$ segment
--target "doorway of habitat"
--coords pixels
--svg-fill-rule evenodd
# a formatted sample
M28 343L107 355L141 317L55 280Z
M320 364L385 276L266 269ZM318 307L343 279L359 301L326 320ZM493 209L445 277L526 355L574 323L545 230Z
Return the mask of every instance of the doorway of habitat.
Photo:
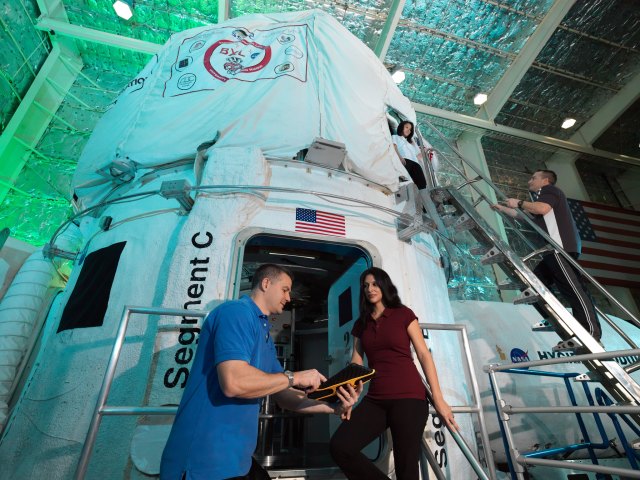
M234 297L250 293L253 274L259 266L269 263L287 268L293 275L291 301L280 315L270 315L271 333L279 360L285 369L294 371L316 369L328 378L339 371L350 362L352 343L351 329L358 317L359 308L360 274L373 265L377 257L375 250L370 244L329 239L290 237L278 234L259 232L246 232L237 243ZM263 401L260 417L257 447L254 455L261 464L270 469L322 469L335 467L329 453L329 440L341 421L337 416L322 414L301 414L280 409L270 396ZM381 458L384 453L383 439L373 442L364 452L372 459Z

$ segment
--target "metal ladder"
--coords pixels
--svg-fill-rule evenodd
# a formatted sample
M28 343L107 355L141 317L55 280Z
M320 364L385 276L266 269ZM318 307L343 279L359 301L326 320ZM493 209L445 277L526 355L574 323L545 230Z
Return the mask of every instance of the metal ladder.
M571 257L528 217L524 215L524 220L547 242L547 246L536 250L529 240L515 230L533 251L521 258L482 217L476 207L484 201L489 205L493 202L475 184L481 180L501 199L507 198L491 180L487 178L454 147L449 142L435 126L426 122L447 144L463 163L476 173L477 177L470 179L454 165L450 164L466 180L456 188L438 186L434 171L430 164L423 165L427 175L430 196L418 195L414 185L409 186L407 196L416 202L416 220L411 224L398 224L398 237L407 241L418 232L427 230L449 239L449 228L457 232L468 231L479 245L470 253L481 256L480 262L485 265L498 265L511 280L508 284L498 285L502 289L522 290L513 303L540 303L549 312L549 329L553 329L561 337L562 351L571 350L581 354L597 354L605 351L602 345L592 337L533 272L526 262L554 249L610 300L632 318L631 322L640 329L640 321L601 286ZM622 404L640 406L640 385L628 374L640 368L638 364L622 367L612 360L595 358L583 361L591 373L577 379L584 381L599 381L612 397ZM596 306L597 311L632 348L639 347L627 336ZM472 204L459 191L465 187L471 187L478 200ZM634 421L640 425L640 414L632 414ZM422 148L423 158L427 158L427 152ZM417 135L421 138L420 130L416 128ZM422 209L422 203L431 203Z
M547 252L548 248L535 250L525 258L520 258L498 235L487 223L476 210L455 188L433 188L430 196L439 207L447 205L453 207L444 217L445 223L449 224L457 231L468 231L479 244L475 253L482 255L481 264L497 264L513 281L508 288L523 288L521 295L515 299L513 303L543 303L550 316L549 320L559 337L567 342L573 342L580 353L602 353L604 349L578 322L543 283L535 275L527 264L527 261ZM590 379L599 381L610 394L620 402L640 405L640 387L622 367L612 360L589 360L585 362L592 374Z

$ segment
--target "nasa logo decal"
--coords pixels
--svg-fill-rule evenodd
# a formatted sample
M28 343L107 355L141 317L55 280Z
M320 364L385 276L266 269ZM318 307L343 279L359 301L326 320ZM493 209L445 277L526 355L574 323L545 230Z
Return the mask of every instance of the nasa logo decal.
M236 78L241 75L253 73L261 70L268 65L272 54L270 46L261 45L243 38L240 40L219 40L209 47L205 53L204 58L204 65L206 69L212 76L221 81L225 82L232 78Z
M519 363L531 361L528 355L528 352L526 352L521 349L517 348L513 348L510 353L511 361L514 363Z

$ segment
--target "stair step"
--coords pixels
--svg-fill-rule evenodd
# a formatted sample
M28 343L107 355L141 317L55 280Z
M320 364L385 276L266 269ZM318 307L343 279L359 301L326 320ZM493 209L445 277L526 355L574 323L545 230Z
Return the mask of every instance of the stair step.
M459 217L456 215L448 215L444 216L440 216L443 222L446 227L450 227L453 226L458 219Z
M436 189L431 192L431 197L433 201L437 204L443 203L451 198L451 194L445 189Z
M522 258L523 261L526 262L538 256L546 253L551 252L554 250L552 246L548 245L534 251L523 257Z
M476 222L467 214L465 213L456 220L453 225L456 232L460 232L473 229L477 226Z
M514 305L523 304L530 304L535 303L541 300L541 297L530 287L522 291L520 295L513 300Z
M475 256L484 255L487 253L490 248L486 246L480 245L470 248L470 254Z
M580 375L576 377L573 378L574 382L597 382L602 383L604 376L601 374L597 372L590 371L588 372Z
M532 331L554 331L554 327L546 320L537 323L532 326Z
M543 304L551 316L550 320L560 338L568 339L553 348L553 352L599 353L605 350L596 346L596 341L587 334L583 328L579 329L580 324L553 294L549 289L542 288L542 282L533 273L530 266L527 262L551 253L554 247L548 246L532 251L523 257L504 242L498 232L491 228L467 198L454 188L439 187L431 191L432 199L440 204L438 208L442 216L459 214L452 227L459 231L468 230L475 239L474 246L485 245L491 248L479 259L483 265L498 263L510 281L500 286L501 289L525 288L522 295L513 303L530 303L536 300ZM630 373L640 367L632 366L625 369L614 361L601 361L596 358L582 361L590 373L585 375L583 381L592 381L597 376L603 387L618 401L640 404L640 386L638 381L631 378ZM636 423L640 425L640 414L630 414ZM548 325L539 325L539 329L548 330ZM516 285L520 281L525 282L524 286ZM527 292L528 287L536 290ZM455 214L451 211L453 206Z
M632 373L638 370L640 370L640 362L636 362L636 363L631 364L624 367L624 370L628 373Z
M402 241L407 241L411 239L411 238L424 230L424 226L421 224L416 224L414 223L402 229L397 231L398 239Z
M574 352L584 346L578 339L574 338L570 338L570 339L559 342L559 343L551 348L553 352Z
M523 282L513 281L502 281L504 282L499 282L497 285L498 290L521 290L527 287L526 286Z
M495 247L492 247L480 260L481 265L488 265L497 263L501 263L505 261L505 257L503 253Z

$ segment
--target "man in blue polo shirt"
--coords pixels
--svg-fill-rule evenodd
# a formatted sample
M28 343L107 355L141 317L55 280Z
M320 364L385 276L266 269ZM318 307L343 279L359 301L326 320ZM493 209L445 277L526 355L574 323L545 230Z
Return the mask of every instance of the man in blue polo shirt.
M333 406L323 402L308 399L302 391L290 387L296 387L314 391L326 378L315 369L295 372L284 371L276 357L275 348L269 332L268 314L280 314L290 299L292 276L287 270L275 265L266 264L258 268L254 274L251 295L223 303L208 315L202 327L197 350L186 387L169 437L162 456L161 480L269 479L268 473L251 458L256 446L260 404L265 395L272 395L281 407L305 413L334 413L347 420L362 388L339 387L340 404Z

